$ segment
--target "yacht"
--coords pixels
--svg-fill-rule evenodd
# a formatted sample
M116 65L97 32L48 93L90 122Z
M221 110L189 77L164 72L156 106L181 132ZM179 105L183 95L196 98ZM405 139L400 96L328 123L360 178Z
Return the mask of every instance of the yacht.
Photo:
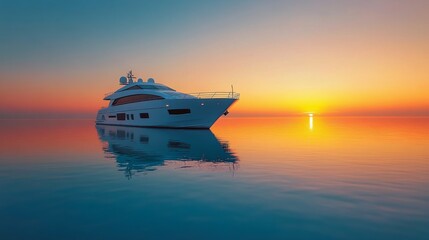
M185 128L192 128L207 129L211 127L220 116L228 114L228 108L239 99L239 93L234 92L232 87L231 92L216 92L182 93L162 84L156 83L152 77L145 81L139 78L136 82L131 70L127 75L120 78L119 83L124 86L114 92L105 95L104 100L110 101L108 107L103 108L98 111L96 120L96 124L146 127Z

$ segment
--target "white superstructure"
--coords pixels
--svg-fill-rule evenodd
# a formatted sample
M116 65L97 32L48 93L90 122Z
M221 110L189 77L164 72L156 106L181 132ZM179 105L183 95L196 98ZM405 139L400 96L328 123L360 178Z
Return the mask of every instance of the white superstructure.
M192 94L187 94L178 92L162 84L155 83L154 79L150 78L146 81L139 79L135 82L131 70L126 77L120 77L120 83L123 87L112 93L106 94L104 100L109 100L109 104L107 108L102 108L97 115L96 124L119 125L130 126L153 127L188 128L210 128L219 117L223 114L228 114L227 110L235 101L239 99L239 94L234 92L204 92Z

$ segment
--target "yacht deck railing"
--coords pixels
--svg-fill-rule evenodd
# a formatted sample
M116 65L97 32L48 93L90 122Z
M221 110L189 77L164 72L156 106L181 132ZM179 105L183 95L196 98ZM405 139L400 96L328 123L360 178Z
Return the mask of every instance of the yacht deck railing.
M240 95L239 93L231 92L199 92L195 93L186 93L197 98L204 99L222 98L239 99Z
M239 93L233 92L197 92L195 93L187 93L187 94L200 99L205 99L224 98L235 99L239 99L240 95ZM105 94L105 97L107 97L113 94L115 92L110 92Z

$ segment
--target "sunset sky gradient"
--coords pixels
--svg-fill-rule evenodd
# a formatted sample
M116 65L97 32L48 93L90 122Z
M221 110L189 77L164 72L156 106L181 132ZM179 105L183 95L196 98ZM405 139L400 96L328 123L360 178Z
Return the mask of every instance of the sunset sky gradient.
M153 77L159 82L183 92L212 91L230 91L231 83L242 98L231 108L231 116L277 116L298 115L308 112L325 115L429 115L429 1L382 1L187 1L57 1L1 0L0 8L0 117L63 116L93 117L100 107L107 104L102 100L104 93L118 89L118 78L131 69L138 77Z

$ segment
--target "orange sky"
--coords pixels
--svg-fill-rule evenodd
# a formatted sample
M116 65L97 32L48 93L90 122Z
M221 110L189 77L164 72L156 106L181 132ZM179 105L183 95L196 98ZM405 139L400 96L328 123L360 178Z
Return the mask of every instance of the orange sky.
M355 1L344 3L329 1L322 5L316 2L293 4L275 2L245 2L219 5L217 11L209 12L210 6L195 6L202 11L191 13L179 9L175 12L178 21L166 21L154 22L157 27L133 31L130 38L122 28L132 28L126 24L117 26L90 18L86 23L78 23L74 15L38 24L38 32L50 31L54 34L67 26L74 35L69 36L61 30L64 37L46 39L42 36L38 37L40 44L20 46L19 35L15 44L10 44L10 49L2 48L5 52L1 58L0 77L0 116L67 115L78 113L83 116L92 116L102 106L104 93L117 90L117 80L131 68L137 76L145 78L153 77L158 81L182 92L215 91L229 91L232 83L236 92L241 92L241 99L231 109L232 116L250 115L255 116L294 115L312 112L323 115L429 115L429 18L427 14L429 4L424 1L377 1L370 3ZM79 29L73 31L75 25L84 24L97 34ZM14 26L14 22L6 22L2 19L3 25ZM31 25L23 20L21 27ZM159 12L161 20L167 13ZM183 21L185 13L191 17ZM35 21L43 18L36 14ZM138 22L133 21L133 26L138 27ZM118 39L112 36L120 33Z

